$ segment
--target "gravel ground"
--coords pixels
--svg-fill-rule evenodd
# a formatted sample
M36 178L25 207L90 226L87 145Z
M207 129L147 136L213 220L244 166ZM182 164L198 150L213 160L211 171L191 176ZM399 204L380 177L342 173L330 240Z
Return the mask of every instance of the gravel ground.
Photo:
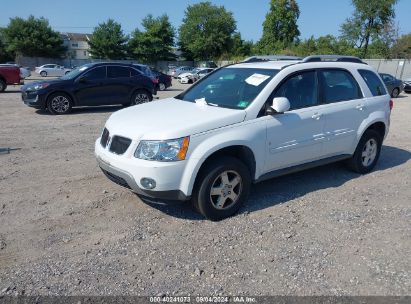
M352 173L338 163L271 180L254 186L249 200L237 216L217 223L204 220L187 204L149 205L130 192L112 183L100 171L93 155L93 145L110 114L120 108L79 109L66 116L52 116L25 106L21 101L18 87L10 87L0 97L0 147L18 148L9 154L0 155L0 295L128 295L191 294L214 295L411 295L410 275L411 163L411 97L404 94L395 100L390 133L384 144L380 161L373 173L363 176ZM176 95L183 86L175 83L171 90L159 94L160 98Z

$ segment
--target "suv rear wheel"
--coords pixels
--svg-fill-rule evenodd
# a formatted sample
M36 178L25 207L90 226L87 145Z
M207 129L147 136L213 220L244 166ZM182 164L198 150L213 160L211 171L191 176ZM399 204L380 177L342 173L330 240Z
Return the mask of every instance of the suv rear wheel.
M362 137L358 144L355 152L351 159L348 160L348 166L354 171L361 174L365 174L370 172L375 166L378 160L380 154L382 143L382 139L379 133L374 130L370 129L365 132Z
M66 114L70 112L72 108L73 103L70 97L66 94L58 92L53 94L49 96L47 103L47 105L48 111L52 114L57 115Z
M136 105L146 103L152 101L153 97L147 91L143 90L137 90L132 96L130 104L132 105Z
M400 92L399 88L395 88L392 90L391 97L396 98L398 97Z
M249 193L251 182L250 174L248 169L242 162L235 158L231 157L222 157L217 160L212 161L211 163L207 164L200 174L196 183L192 198L192 203L199 212L208 219L216 221L230 216L236 213L247 198Z

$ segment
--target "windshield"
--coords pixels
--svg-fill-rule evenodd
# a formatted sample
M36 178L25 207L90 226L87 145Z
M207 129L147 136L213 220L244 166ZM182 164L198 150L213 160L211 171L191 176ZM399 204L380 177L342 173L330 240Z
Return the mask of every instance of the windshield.
M236 109L242 109L247 108L267 84L278 72L278 70L266 69L244 68L222 68L202 80L194 85L187 91L175 97L184 101L195 102L202 99L210 105Z
M73 70L61 77L60 79L64 80L68 80L73 79L86 70L92 66L92 64L86 64Z

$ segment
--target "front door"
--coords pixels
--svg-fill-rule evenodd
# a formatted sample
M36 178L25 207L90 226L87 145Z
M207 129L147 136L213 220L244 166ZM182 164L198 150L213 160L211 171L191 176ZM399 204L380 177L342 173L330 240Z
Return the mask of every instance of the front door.
M77 100L77 104L81 106L89 106L106 105L110 103L107 97L109 92L106 87L106 66L100 66L92 69L79 77L76 81L76 88L74 91Z
M290 103L290 111L283 113L275 114L267 117L267 147L265 171L268 172L305 163L319 159L322 155L322 146L325 139L324 132L324 118L322 110L323 106L318 103L318 83L315 71L303 71L289 77L274 93L274 97L287 97Z

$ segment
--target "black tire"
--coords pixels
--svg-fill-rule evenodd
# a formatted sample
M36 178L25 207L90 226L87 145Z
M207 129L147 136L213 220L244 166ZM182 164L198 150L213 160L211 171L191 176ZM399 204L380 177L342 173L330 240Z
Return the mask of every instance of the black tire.
M47 108L50 113L54 115L60 115L67 114L72 111L73 102L70 96L66 94L61 92L57 92L57 93L52 94L48 97L47 102Z
M158 89L159 91L163 91L166 90L167 87L165 86L167 85L162 82L161 81L158 85Z
M356 149L354 155L347 162L347 164L351 170L358 173L363 174L369 173L375 166L379 158L380 153L382 144L382 140L381 136L377 131L370 129L371 130L366 130L359 142ZM372 146L376 150L370 150Z
M397 98L398 97L400 92L399 88L394 88L391 93L391 97L393 98Z
M251 183L250 173L247 167L238 159L231 157L221 157L210 162L199 172L193 192L192 198L192 202L195 208L205 217L210 220L217 221L228 217L234 214L239 210L241 206L246 200L249 194ZM223 183L223 176L226 172L227 179L227 183ZM212 188L214 189L214 193L219 192L215 195L211 194ZM219 208L218 205L221 199L223 200L222 204Z
M45 77L47 77L47 72L45 71L41 71L40 74L40 76Z
M137 90L133 93L130 101L130 105L137 105L149 102L153 100L153 98L151 94L148 91L139 89L140 90Z
M66 75L70 73L70 71L66 71L65 74Z
M6 82L1 79L0 80L0 92L4 92L6 90L7 86Z

